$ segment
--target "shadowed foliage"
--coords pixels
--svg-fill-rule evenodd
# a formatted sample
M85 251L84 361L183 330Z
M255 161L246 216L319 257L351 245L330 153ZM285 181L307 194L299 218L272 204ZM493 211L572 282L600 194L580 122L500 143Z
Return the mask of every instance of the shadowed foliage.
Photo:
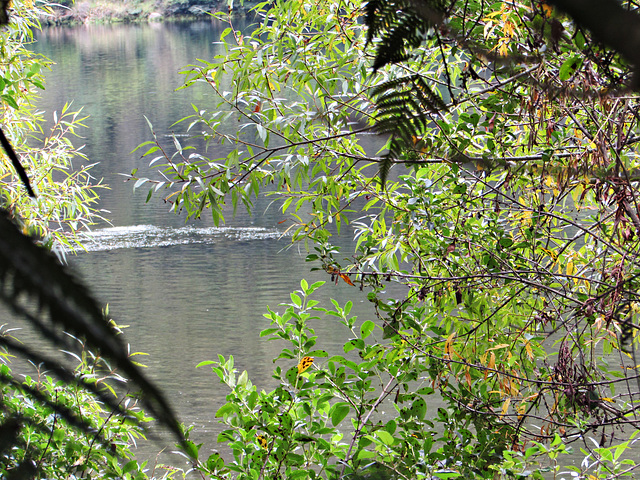
M373 68L375 72L384 66L404 62L415 56L415 51L425 40L435 38L442 49L442 44L456 43L466 50L470 61L475 57L490 59L498 64L540 61L539 57L524 58L520 55L496 55L495 49L489 49L467 31L459 30L448 18L450 13L455 11L464 20L473 2L456 0L447 3L436 0L371 0L366 5L367 44L376 41L377 45ZM379 133L390 135L388 150L379 165L379 177L383 185L394 160L411 161L417 139L424 134L431 115L447 109L439 94L418 75L413 74L388 81L376 87L371 95L376 102L376 129ZM617 88L624 87L637 90L640 85L638 74L623 76L612 66L612 53L622 57L637 67L640 62L640 16L629 4L626 9L614 0L592 0L588 2L569 0L550 0L548 3L567 13L581 29L586 29L593 35L593 42L587 43L595 60L608 72L611 83ZM561 22L554 18L549 18L546 34L554 47L565 33ZM450 94L454 85L447 71L447 58L443 55L440 60L444 64L443 83ZM611 48L614 52L599 53L598 41ZM474 76L475 72L470 68L467 74ZM549 10L553 7L541 2Z

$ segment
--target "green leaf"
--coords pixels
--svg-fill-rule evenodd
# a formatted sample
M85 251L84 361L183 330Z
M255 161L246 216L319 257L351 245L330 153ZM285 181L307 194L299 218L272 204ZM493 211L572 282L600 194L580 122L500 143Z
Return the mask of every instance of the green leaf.
M248 374L246 370L244 370L239 377L237 381L237 385L245 387L248 381Z
M362 450L358 453L357 458L359 460L374 458L376 455L376 453L372 451L364 450Z
M330 414L331 419L333 427L339 425L350 412L350 404L343 402L338 402L331 407Z
M189 457L193 459L197 459L199 450L202 445L203 444L196 445L194 442L187 440L183 443L183 448L185 452Z
M221 418L228 414L237 412L237 408L234 404L230 403L227 403L220 407L216 412L215 417L217 418Z
M347 353L352 350L357 348L361 350L364 349L365 345L364 341L361 339L352 339L344 345L343 349L345 353Z
M573 56L565 61L562 65L560 69L559 76L560 80L565 81L569 80L569 79L582 65L582 58L577 56Z
M6 94L4 94L0 96L4 101L7 104L11 107L15 109L19 108L18 104L12 95Z
M218 363L219 362L211 361L204 361L199 363L198 363L195 368L199 368L203 366L206 366Z
M135 470L137 470L138 466L138 464L136 460L131 460L125 464L122 470L123 474L126 474ZM193 457L191 458L195 458L197 457Z
M314 350L310 351L306 354L307 356L316 357L328 357L328 352L325 350Z
M297 366L292 366L294 367L289 368L286 373L285 376L286 379L290 384L295 385L297 381L298 375L298 370Z
M377 432L376 430L376 435L381 442L388 446L392 445L395 441L393 437L390 433L385 430L378 430Z
M435 474L436 478L443 479L456 478L461 476L461 473L452 471L436 471Z
M300 296L295 293L291 293L290 296L291 299L293 304L298 307L301 307L302 305L302 301L300 297Z
M366 338L372 333L375 328L375 324L372 320L367 320L361 325L360 330L361 337L362 339Z
M417 398L412 404L409 410L410 415L417 417L419 420L423 420L426 414L427 408L426 401L422 398Z
M421 395L429 395L434 393L434 389L431 387L423 387L419 389L415 392Z
M274 333L278 332L281 330L278 328L269 328L262 330L259 335L261 337L263 337L271 335Z
M499 242L502 247L507 248L511 247L513 244L514 243L512 239L507 237L502 237Z

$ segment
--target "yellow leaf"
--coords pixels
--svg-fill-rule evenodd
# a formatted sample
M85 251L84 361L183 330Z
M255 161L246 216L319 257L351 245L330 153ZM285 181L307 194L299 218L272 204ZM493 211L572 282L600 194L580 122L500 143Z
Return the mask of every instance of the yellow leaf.
M447 339L445 342L444 349L445 355L449 355L450 357L451 345L456 334L456 332L452 332L452 333Z
M509 52L509 39L505 38L501 38L498 43L498 47L497 48L499 55L503 56L507 56Z
M267 438L263 435L259 435L258 434L257 439L261 447L266 450L268 449L268 443Z
M525 341L525 349L527 354L532 361L534 357L533 356L532 348L529 341Z
M557 254L553 251L549 249L542 247L541 248L542 252L543 251L550 257L554 260L554 263L557 259Z
M502 415L506 415L507 412L510 404L511 398L509 397L507 397L502 407Z
M507 20L504 24L503 29L503 33L507 36L512 38L515 33L515 25L509 20Z
M572 276L575 272L575 268L574 263L572 260L568 262L566 269L566 273L568 276Z
M307 370L312 364L313 364L314 360L312 357L306 356L302 358L302 359L298 365L298 374L300 374Z
M495 369L496 358L494 352L491 352L490 359L488 366L489 369Z

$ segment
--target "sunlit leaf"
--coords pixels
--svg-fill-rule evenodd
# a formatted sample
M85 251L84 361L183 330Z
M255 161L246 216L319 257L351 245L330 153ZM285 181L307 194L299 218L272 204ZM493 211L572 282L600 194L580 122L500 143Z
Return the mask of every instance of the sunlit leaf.
M298 374L300 374L304 372L309 368L310 368L314 361L313 357L308 356L304 356L299 363L297 368Z

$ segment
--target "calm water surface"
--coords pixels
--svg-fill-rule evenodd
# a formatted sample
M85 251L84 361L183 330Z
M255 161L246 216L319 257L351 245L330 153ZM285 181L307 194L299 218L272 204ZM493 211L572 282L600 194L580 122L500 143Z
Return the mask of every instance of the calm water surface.
M204 107L210 102L208 89L199 87L174 92L183 83L179 72L184 66L220 53L221 46L214 44L225 25L205 21L187 24L95 26L45 29L31 48L57 62L47 77L47 88L38 104L49 118L68 101L89 116L82 143L91 162L100 162L93 171L96 178L102 178L111 188L102 192L100 206L114 225L96 233L96 243L88 245L91 251L69 258L101 300L109 303L111 314L119 324L130 325L126 332L132 351L146 352L147 373L164 388L183 422L195 425L194 440L205 443L202 451L215 447L215 432L220 430L213 416L228 393L208 368L194 369L199 362L233 354L239 369L247 369L254 384L269 389L273 362L281 345L259 340L258 333L268 325L261 314L289 298L289 293L299 287L299 279L330 280L323 274L310 272L303 253L281 238L283 218L276 209L267 209L268 200L257 200L254 217L240 212L235 219L228 215L227 229L215 229L209 219L185 222L185 218L173 215L159 197L144 205L146 192L135 193L119 173L145 169L145 161L130 153L137 145L151 137L145 115L159 136L182 132L183 127L170 125L192 112L191 102ZM341 282L337 285L327 284L315 297L321 299L355 300L354 312L363 320L374 316L365 294ZM338 354L348 332L335 321L324 319L316 325L321 341L318 347ZM141 446L144 456L151 456L160 448L156 445ZM340 239L349 250L350 234Z

